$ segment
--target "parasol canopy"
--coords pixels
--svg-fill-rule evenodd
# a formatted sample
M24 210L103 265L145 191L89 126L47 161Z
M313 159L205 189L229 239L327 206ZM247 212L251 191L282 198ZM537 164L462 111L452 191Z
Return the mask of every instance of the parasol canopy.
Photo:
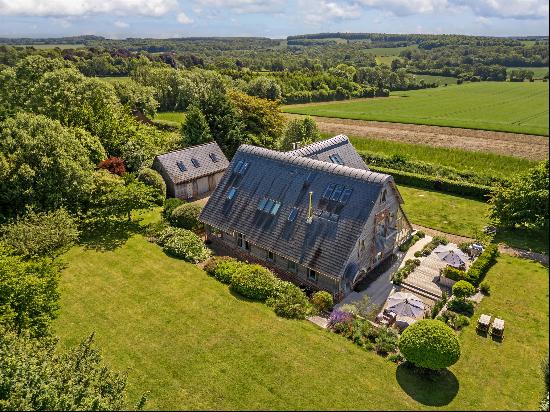
M401 292L397 292L389 297L387 301L387 309L393 311L399 317L419 318L423 316L425 308L424 303L416 296L410 293Z

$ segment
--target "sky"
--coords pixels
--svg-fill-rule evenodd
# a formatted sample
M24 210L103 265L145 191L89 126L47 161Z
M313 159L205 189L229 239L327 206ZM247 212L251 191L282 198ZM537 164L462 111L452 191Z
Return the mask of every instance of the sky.
M549 13L548 0L186 0L0 0L0 37L54 37L90 34L111 38L144 37L162 38L200 36L254 36L274 38L283 38L290 35L325 32L436 33L508 36L548 35L548 21Z

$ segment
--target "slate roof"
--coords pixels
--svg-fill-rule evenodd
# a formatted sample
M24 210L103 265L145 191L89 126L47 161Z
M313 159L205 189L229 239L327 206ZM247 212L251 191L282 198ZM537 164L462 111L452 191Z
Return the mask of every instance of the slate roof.
M307 158L248 145L241 145L225 174L200 215L200 221L228 232L236 231L244 234L247 239L254 244L327 275L338 277L344 276L356 268L344 268L358 239L360 229L366 222L384 184L394 180L391 176ZM329 184L339 184L352 189L351 195L341 210L337 221L332 221L319 215L321 210L341 203L320 201L323 193ZM275 215L258 210L259 202L264 197L280 202L280 208ZM312 223L306 222L310 190L312 193L312 203L315 213ZM242 176L234 171L244 162L248 162L248 167ZM227 199L232 187L238 187L232 199ZM297 208L295 219L290 221L289 216L293 208Z
M174 184L182 183L216 173L224 170L228 167L229 162L216 142L213 142L195 146L179 150L170 152L156 156L155 161L161 165ZM186 170L182 171L178 165L178 162L182 162ZM199 166L194 166L191 159L197 159ZM217 162L212 161L211 154L216 157Z
M305 146L302 148L288 152L288 153L296 156L305 157L316 159L321 161L333 163L334 162L329 157L337 153L343 161L344 165L354 168L368 170L370 170L366 164L350 142L347 136L341 134L334 137Z

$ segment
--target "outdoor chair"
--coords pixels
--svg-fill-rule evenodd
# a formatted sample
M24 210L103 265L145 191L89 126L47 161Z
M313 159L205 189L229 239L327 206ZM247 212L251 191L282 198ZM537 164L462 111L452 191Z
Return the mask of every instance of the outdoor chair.
M504 320L497 318L496 317L493 321L492 325L491 334L494 336L502 339L503 338L504 328Z
M487 332L489 328L491 316L485 314L481 314L478 320L477 327L478 330L483 332Z

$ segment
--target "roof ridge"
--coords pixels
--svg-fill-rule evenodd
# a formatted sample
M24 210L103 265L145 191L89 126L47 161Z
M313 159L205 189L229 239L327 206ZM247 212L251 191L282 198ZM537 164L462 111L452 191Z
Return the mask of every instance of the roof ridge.
M306 168L310 168L353 178L360 180L364 180L373 183L381 183L389 178L392 179L391 175L364 170L322 161L313 158L297 156L292 152L281 152L247 144L243 144L238 147L237 153L242 152L251 154L301 166Z
M324 149L336 144L345 142L349 142L349 138L344 134L340 134L330 138L319 141L314 142L301 148L295 149L286 153L296 154L300 153L309 154L316 151Z
M212 141L210 142L204 143L179 149L174 150L156 155L156 157L158 157L174 153L188 151L186 150L196 149L201 147L215 144L215 145L219 147L219 146L216 141Z

